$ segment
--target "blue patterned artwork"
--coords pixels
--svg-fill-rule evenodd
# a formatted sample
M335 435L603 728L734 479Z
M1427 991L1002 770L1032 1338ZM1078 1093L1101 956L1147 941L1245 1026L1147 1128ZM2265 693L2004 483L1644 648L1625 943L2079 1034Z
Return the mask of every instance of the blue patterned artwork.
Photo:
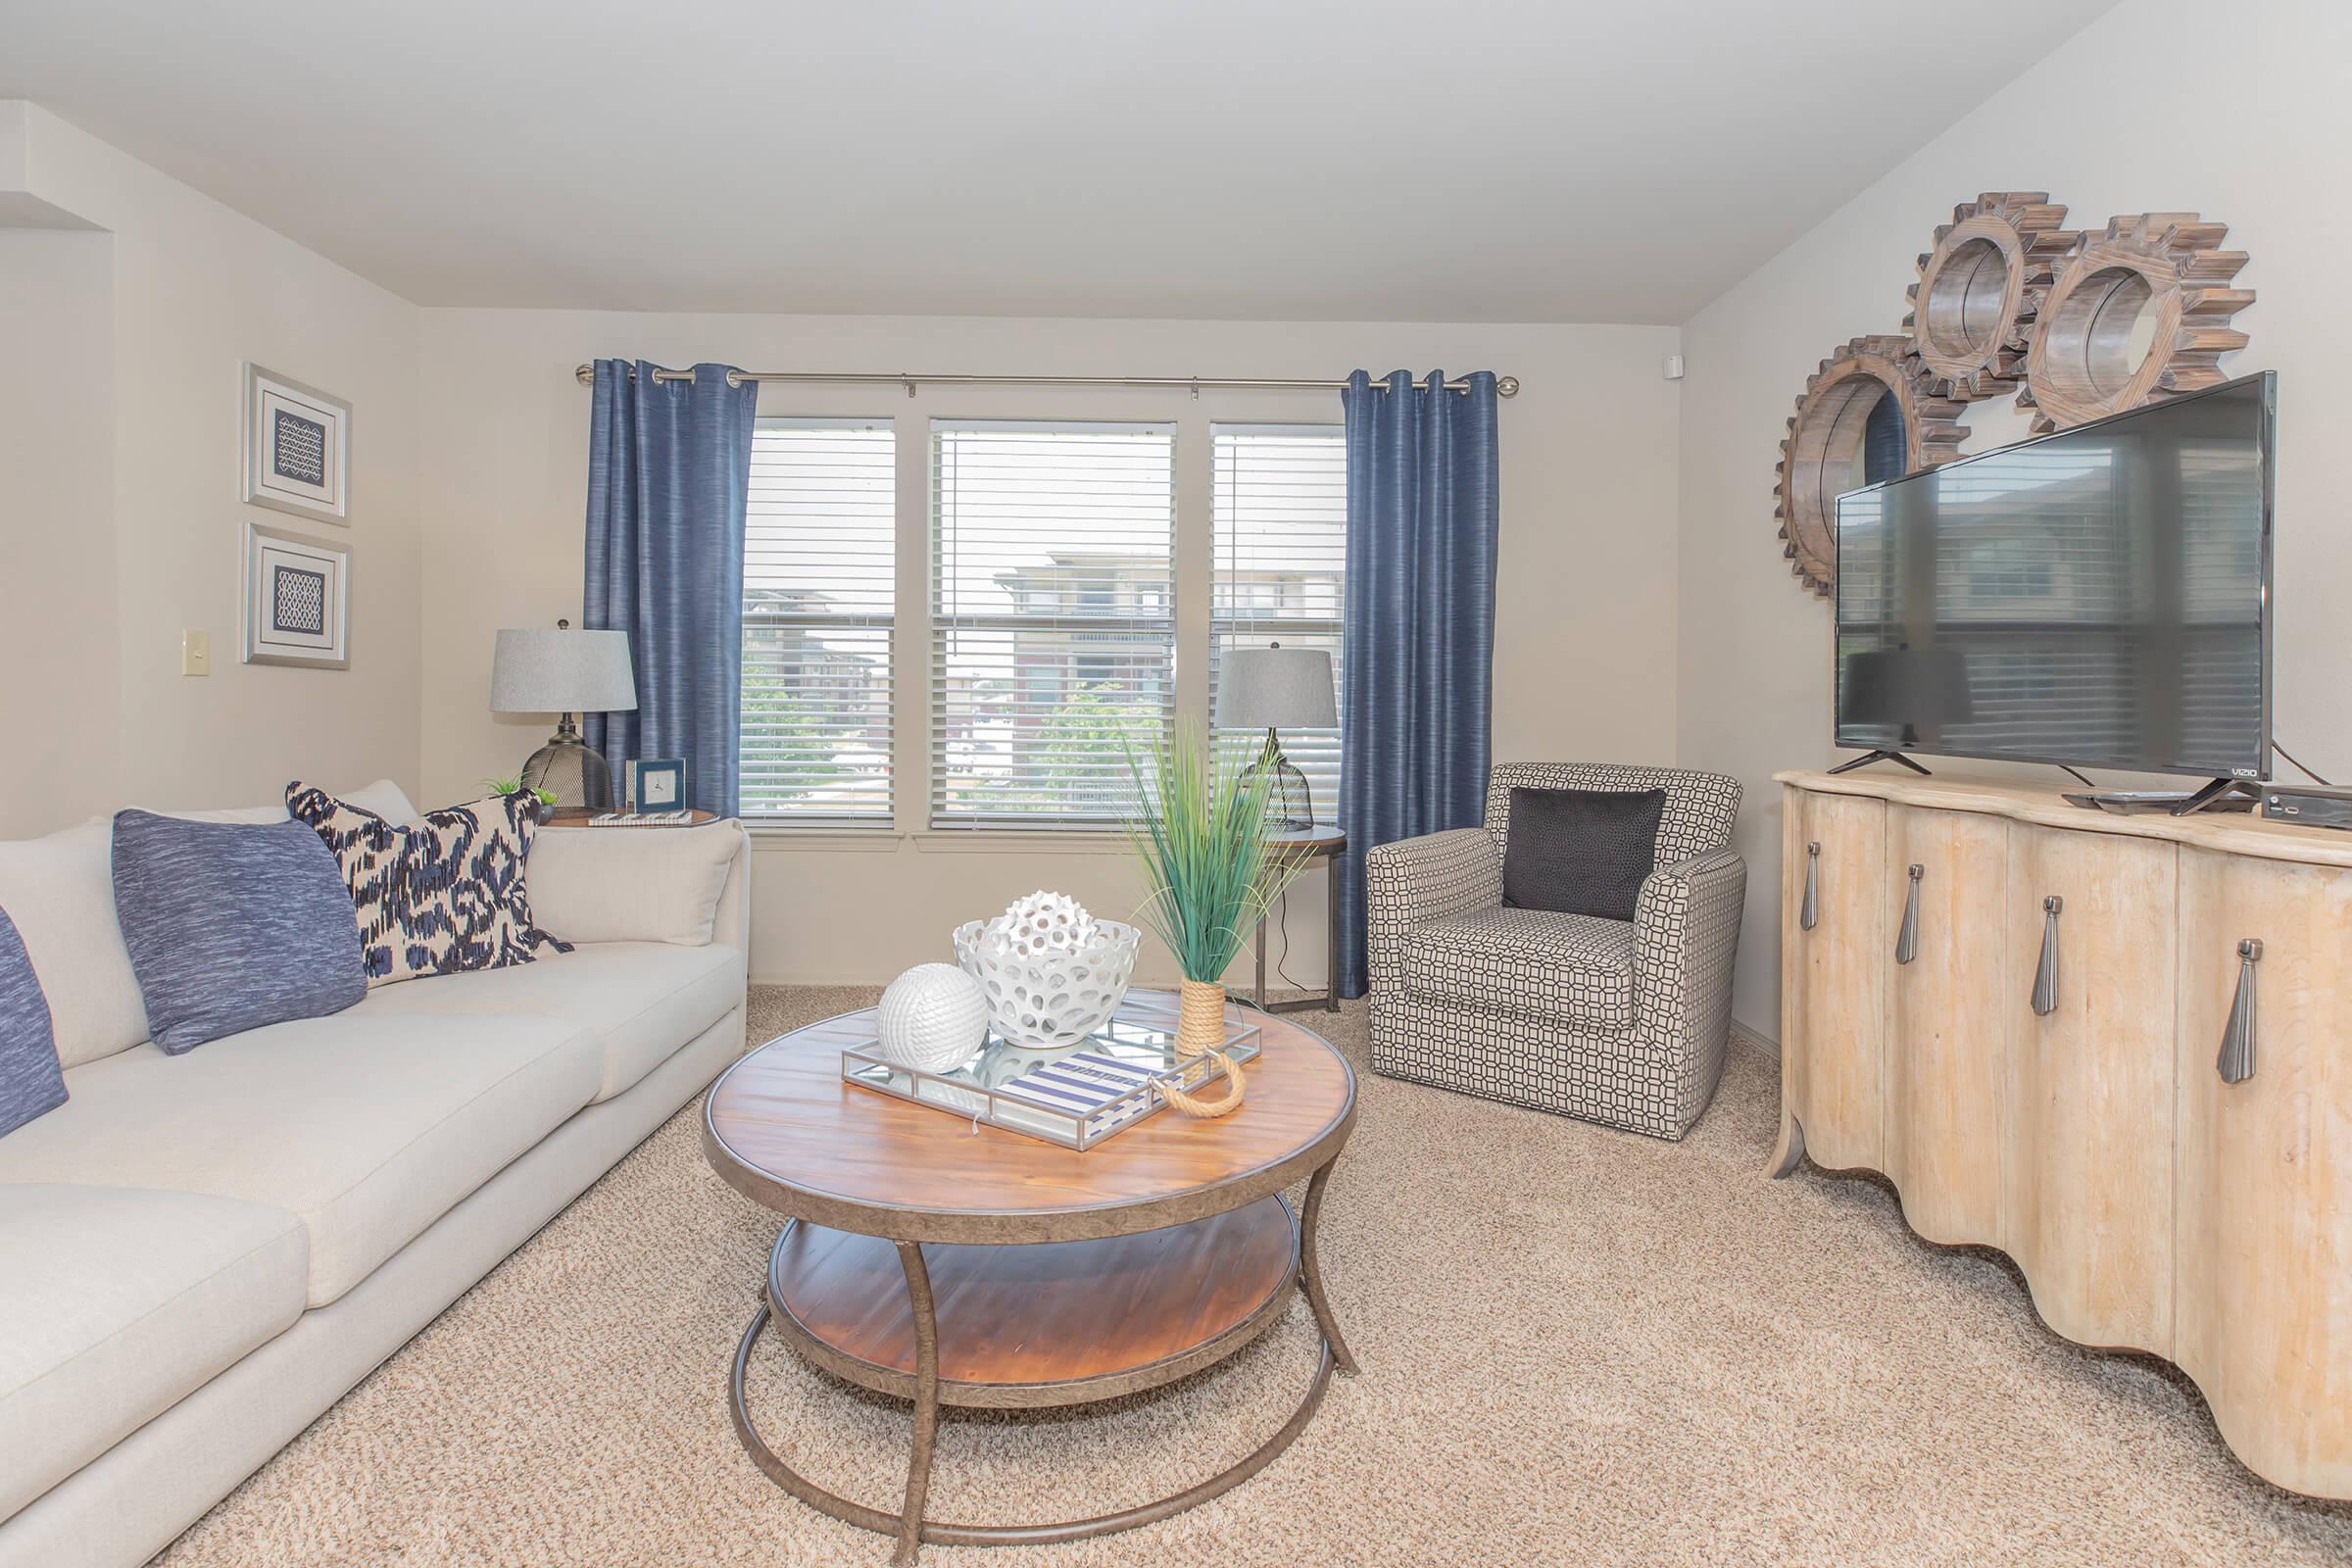
M278 477L313 486L324 486L326 474L325 449L328 430L323 424L280 408L274 411L274 428L271 446L271 471Z
M242 498L249 503L305 517L341 524L348 522L348 469L351 407L344 401L248 363L243 368L242 461ZM329 594L338 590L330 572Z
M245 662L340 669L349 667L350 553L346 547L247 521L246 530L243 649Z
M273 568L270 601L271 631L324 636L325 630L326 576L321 572L280 565Z

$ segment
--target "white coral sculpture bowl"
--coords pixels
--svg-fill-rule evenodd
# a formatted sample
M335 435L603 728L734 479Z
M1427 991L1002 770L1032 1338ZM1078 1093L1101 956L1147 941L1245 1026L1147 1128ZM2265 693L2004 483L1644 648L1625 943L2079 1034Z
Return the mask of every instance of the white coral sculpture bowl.
M876 1054L892 1062L931 1072L944 1072L958 1066L975 1054L986 1042L990 1012L979 983L956 965L932 961L906 970L885 989L878 1006Z
M1018 901L995 920L966 922L952 935L959 966L980 985L995 1032L1018 1047L1051 1051L1076 1047L1111 1018L1129 988L1141 935L1139 928L1115 921L1098 921L1067 897L1041 892Z

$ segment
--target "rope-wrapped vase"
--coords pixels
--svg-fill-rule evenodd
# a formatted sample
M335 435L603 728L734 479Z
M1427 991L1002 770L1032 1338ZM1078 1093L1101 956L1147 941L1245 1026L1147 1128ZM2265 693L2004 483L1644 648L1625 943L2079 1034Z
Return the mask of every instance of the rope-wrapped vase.
M1230 1087L1224 1097L1214 1102L1203 1101L1163 1080L1160 1090L1168 1104L1186 1114L1206 1118L1221 1117L1239 1108L1244 1102L1245 1084L1241 1066L1223 1052L1226 1036L1225 1009L1226 993L1222 984L1185 979L1180 984L1177 1046L1182 1055L1209 1057L1223 1069Z

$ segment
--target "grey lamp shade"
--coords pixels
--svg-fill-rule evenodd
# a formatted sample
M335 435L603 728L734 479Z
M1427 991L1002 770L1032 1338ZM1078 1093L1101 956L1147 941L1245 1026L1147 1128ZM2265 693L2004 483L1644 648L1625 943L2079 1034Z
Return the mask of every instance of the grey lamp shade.
M623 631L527 628L497 631L490 709L501 713L633 711L637 706L627 634Z
M1246 729L1284 728L1330 728L1338 723L1331 658L1327 651L1277 647L1226 650L1219 675L1214 722L1218 728Z

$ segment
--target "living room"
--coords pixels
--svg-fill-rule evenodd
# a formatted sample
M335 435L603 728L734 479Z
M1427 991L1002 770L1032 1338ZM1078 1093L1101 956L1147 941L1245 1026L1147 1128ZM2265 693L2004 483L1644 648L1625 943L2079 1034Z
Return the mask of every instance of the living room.
M0 435L10 767L0 819L0 1566L440 1562L2340 1562L2352 1557L2352 839L2327 830L2352 760L2340 616L2352 547L2324 520L2352 474L2328 375L2352 344L2339 290L2352 17L2319 0L2212 13L2172 0L1654 6L1217 4L358 8L21 0L0 17Z

